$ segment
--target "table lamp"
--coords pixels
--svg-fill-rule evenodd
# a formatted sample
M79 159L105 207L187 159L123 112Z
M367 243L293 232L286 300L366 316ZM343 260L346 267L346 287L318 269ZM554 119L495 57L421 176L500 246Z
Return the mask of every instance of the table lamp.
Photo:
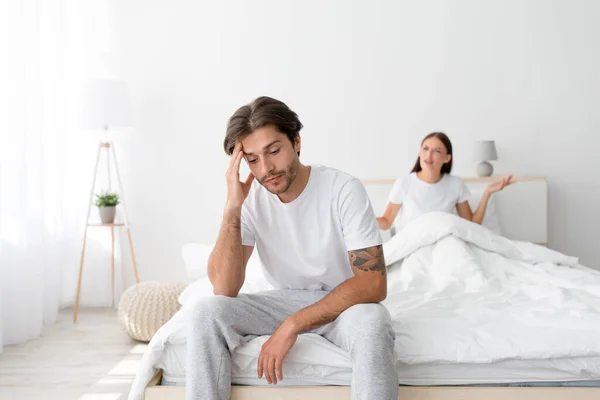
M494 140L476 141L475 156L475 160L479 162L477 166L477 175L480 177L490 177L493 173L493 168L492 164L487 161L497 160L497 153Z

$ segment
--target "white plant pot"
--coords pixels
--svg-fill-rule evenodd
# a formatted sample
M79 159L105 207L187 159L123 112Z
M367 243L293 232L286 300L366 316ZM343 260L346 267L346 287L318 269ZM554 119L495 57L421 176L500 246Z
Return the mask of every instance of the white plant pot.
M116 206L107 206L105 207L99 207L100 218L101 218L102 223L109 224L114 222L116 211Z

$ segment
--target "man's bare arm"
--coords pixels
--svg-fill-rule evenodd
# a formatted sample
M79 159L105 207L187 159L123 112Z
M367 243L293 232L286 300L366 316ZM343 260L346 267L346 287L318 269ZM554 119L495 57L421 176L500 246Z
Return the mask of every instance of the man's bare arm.
M306 332L333 321L344 311L354 305L365 303L376 303L384 300L387 295L387 274L382 246L378 245L348 252L350 261L354 276L343 282L320 301L290 316L283 324L290 324L290 329L295 333Z
M208 276L213 286L214 294L233 297L237 296L245 280L245 267L251 255L253 247L242 246L241 237L241 220L242 206L249 192L254 176L250 173L245 182L241 182L239 175L240 164L243 156L242 145L238 142L235 146L226 175L228 189L227 201L219 234L216 245L208 260Z
M226 208L216 245L211 254L208 261L208 276L213 286L214 294L235 297L239 292L245 280L245 267L253 251L253 247L247 246L242 246L241 239L241 229L240 214L234 210L227 210Z

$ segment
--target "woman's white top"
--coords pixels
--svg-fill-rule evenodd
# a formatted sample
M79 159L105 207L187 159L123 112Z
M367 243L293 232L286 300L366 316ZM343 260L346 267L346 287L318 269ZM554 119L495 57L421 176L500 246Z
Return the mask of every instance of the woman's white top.
M401 177L396 180L388 198L389 202L402 205L401 211L399 215L399 222L394 225L398 228L400 228L410 221L419 216L432 211L442 211L452 213L456 213L456 205L464 202L468 200L471 194L465 183L461 178L448 174L443 174L442 179L435 183L427 183L418 178L416 173L414 172L406 177Z

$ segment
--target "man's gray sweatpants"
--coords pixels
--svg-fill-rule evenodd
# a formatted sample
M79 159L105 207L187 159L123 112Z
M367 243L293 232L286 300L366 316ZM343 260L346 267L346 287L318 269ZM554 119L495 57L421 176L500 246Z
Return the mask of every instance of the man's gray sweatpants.
M277 290L253 294L241 294L237 297L213 296L203 299L195 306L188 337L186 389L186 400L231 400L231 354L236 348L257 336L272 334L288 316L315 303L327 295L329 291L285 290ZM353 363L352 390L352 400L398 400L398 381L394 353L394 334L389 313L382 304L360 304L349 308L334 321L311 332L319 334L349 353Z

